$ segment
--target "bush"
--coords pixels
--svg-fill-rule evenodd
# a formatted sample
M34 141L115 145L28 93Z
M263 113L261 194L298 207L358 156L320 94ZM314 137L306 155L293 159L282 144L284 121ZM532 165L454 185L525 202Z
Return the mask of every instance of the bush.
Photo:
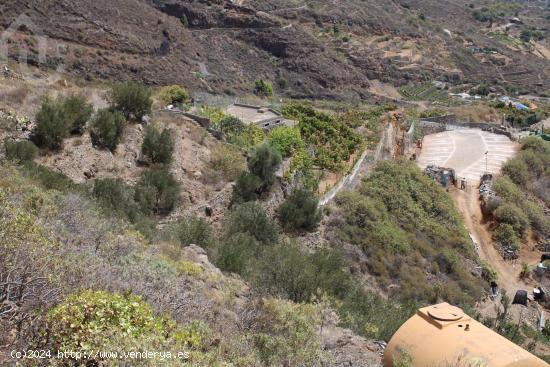
M238 178L233 188L232 197L231 203L233 204L254 201L258 200L258 193L262 186L262 180L258 177L248 172L243 172Z
M275 174L282 160L282 158L279 152L268 144L264 143L255 148L250 157L248 163L249 171L261 179L264 190L270 187L275 182Z
M178 240L182 246L187 246L193 244L197 245L203 248L206 248L210 246L212 239L212 232L208 223L202 218L191 217L189 218L184 218L177 223L174 229Z
M519 239L516 234L516 232L513 226L507 223L500 223L498 228L495 232L495 240L500 243L504 246L513 249L518 249Z
M271 83L262 79L255 81L254 93L259 96L268 97L273 95L273 89Z
M147 129L146 134L141 147L142 154L149 159L153 163L168 165L172 161L174 149L174 140L172 137L171 130L166 128L161 131L155 126L149 126Z
M120 179L114 178L107 178L94 180L93 195L102 208L108 213L116 212L114 213L127 217L130 221L134 222L139 214L141 210L133 198L135 194L133 188Z
M102 291L92 291L86 290L72 295L62 303L49 311L46 317L48 329L48 335L55 351L68 351L88 353L92 356L87 360L87 364L98 365L103 364L103 360L92 352L95 350L113 350L111 348L126 348L148 349L158 347L170 350L174 341L180 338L176 323L170 319L155 316L151 307L138 296L114 294ZM181 342L180 348L186 345Z
M527 183L530 177L529 171L527 166L523 160L517 158L509 160L503 167L502 170L504 174L509 176L512 180L512 181L518 185L523 186Z
M263 300L258 308L258 323L259 333L255 335L253 340L263 366L322 366L329 356L327 352L322 350L318 330L322 327L321 312L318 306L311 304L296 304L283 300L270 298Z
M180 186L174 177L168 172L161 170L151 170L143 172L135 188L135 198L144 213L151 214L151 213L160 214L164 214L173 210L180 193Z
M525 213L516 205L508 202L507 202L497 208L494 213L495 218L497 219L499 223L504 223L508 224L513 228L515 232L519 237L523 237L526 233L529 228L529 220Z
M274 129L269 133L268 138L270 145L277 149L284 157L288 157L292 155L296 151L300 149L305 145L301 137L299 129L294 127L280 127Z
M260 244L273 244L277 242L278 236L278 232L276 227L272 220L267 215L264 209L258 204L254 202L247 202L239 206L231 212L229 223L226 236L228 238L237 233L245 233L255 238Z
M67 120L67 124L70 128L70 132L74 134L82 134L86 124L91 117L93 112L93 107L90 103L89 104L84 96L77 95L73 95L65 99L62 103L62 108L64 116Z
M90 136L93 144L98 147L108 149L113 152L115 151L117 146L120 141L123 134L126 121L122 113L117 111L113 112L107 109L103 109L98 111L91 124Z
M32 132L31 139L37 146L51 150L59 150L62 146L63 140L68 136L71 126L69 126L67 120L64 115L63 107L59 104L51 101L44 101L36 116L36 126Z
M177 104L183 104L189 101L189 94L186 89L181 86L177 85L172 85L170 86L166 86L161 89L159 93L159 99L164 105Z
M321 214L318 208L318 200L310 191L303 189L298 189L293 192L277 210L277 216L284 229L291 230L289 231L302 229L310 231L316 228L321 218Z
M236 233L223 240L217 252L216 261L216 266L224 271L238 274L242 276L247 276L250 272L250 264L253 260L254 256L259 252L261 247L256 238L249 234L245 233Z
M28 141L13 141L12 139L6 138L4 141L5 154L7 159L14 161L18 163L30 162L34 160L38 153L38 149L32 142Z
M151 96L151 91L142 84L134 82L126 82L115 85L112 89L110 96L111 107L123 113L127 120L133 119L140 122L145 115L151 112L152 101Z
M246 128L245 124L239 119L233 116L226 116L219 121L218 126L221 132L227 136L233 136L241 134Z
M244 149L249 149L253 147L262 143L265 139L265 135L262 129L257 126L253 124L249 124L251 125L246 126L244 130L238 135L229 135L228 140L230 143L235 145Z

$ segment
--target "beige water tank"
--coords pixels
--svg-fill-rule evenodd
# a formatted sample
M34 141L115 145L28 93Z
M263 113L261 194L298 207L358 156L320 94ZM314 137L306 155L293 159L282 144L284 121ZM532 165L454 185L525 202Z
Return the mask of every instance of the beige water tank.
M442 303L437 305L421 308L417 313L401 326L389 342L385 351L383 361L385 367L393 367L399 359L412 361L412 366L419 367L548 367L548 364L480 323L472 319L459 308L446 303Z

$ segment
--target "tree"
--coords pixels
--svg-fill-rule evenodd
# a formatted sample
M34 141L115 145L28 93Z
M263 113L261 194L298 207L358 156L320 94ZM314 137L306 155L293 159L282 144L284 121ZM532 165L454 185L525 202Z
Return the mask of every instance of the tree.
M250 157L248 163L249 171L261 179L264 190L270 187L275 182L275 174L282 160L281 154L275 149L268 144L264 143L255 148Z
M309 191L301 188L294 191L278 209L277 212L277 217L285 230L299 230L301 229L310 231L316 228L321 218L321 214L318 208L318 199Z
M262 79L260 79L255 81L255 85L254 92L257 95L265 97L268 97L273 95L273 89L271 83Z
M254 237L260 244L273 244L277 242L278 236L278 232L275 224L267 215L264 209L258 204L254 202L248 202L238 206L235 210L233 210L230 216L229 224L227 230L226 239L237 233L246 233Z
M72 95L64 100L62 103L62 107L64 116L67 120L67 124L70 128L70 132L74 134L82 134L83 131L86 124L91 117L93 112L93 107L89 102L88 104L85 97L81 95Z
M279 151L283 156L288 157L292 155L292 153L304 146L304 143L301 137L299 129L294 127L287 126L283 127L279 127L274 129L269 133L268 138L269 143Z
M238 178L233 188L232 197L231 203L233 204L254 201L258 199L258 193L262 185L262 180L255 175L248 172L243 172Z
M145 115L151 112L152 101L151 96L151 91L142 84L134 82L126 82L117 84L113 87L110 96L111 107L123 113L127 120L133 119L136 121L140 122Z
M141 150L143 155L149 158L152 163L168 164L172 161L174 149L174 140L171 134L171 130L166 128L161 131L155 125L147 127L146 135L143 141Z
M186 103L189 99L189 94L187 90L183 87L178 85L169 85L171 86L166 86L161 89L159 94L159 98L161 102L162 102L166 105L175 104L181 104Z
M161 214L170 212L174 207L180 193L180 187L173 175L166 171L162 170L151 170L143 172L135 188L135 199L144 213L149 214L154 213Z
M4 141L5 154L7 159L20 163L30 162L34 160L38 152L38 148L30 141L13 141L12 139L6 138Z
M64 111L61 105L51 101L47 100L42 103L41 107L36 116L36 126L32 132L31 139L37 146L51 150L57 150L61 148L64 140L69 134L70 127L64 115Z
M123 114L117 111L113 112L107 109L103 109L98 111L91 124L91 129L90 134L92 142L95 146L108 149L111 151L115 150L122 136L126 122Z

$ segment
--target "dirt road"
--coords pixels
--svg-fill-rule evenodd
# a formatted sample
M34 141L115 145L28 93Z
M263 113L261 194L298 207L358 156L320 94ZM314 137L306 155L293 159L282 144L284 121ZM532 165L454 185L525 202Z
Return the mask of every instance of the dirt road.
M464 191L456 189L452 190L451 193L456 206L463 216L466 226L473 239L478 245L480 258L486 261L498 274L498 283L501 288L505 289L510 296L513 296L518 289L524 289L529 290L533 286L527 284L518 278L521 271L521 261L527 261L531 264L537 260L535 254L521 253L520 259L515 265L510 262L504 260L495 247L487 224L483 222L478 192L476 187L469 187L468 191Z

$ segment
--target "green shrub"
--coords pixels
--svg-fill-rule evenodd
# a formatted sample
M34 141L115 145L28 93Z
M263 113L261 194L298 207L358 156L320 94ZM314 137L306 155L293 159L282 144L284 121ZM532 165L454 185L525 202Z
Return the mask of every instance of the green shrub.
M271 146L279 150L279 151L284 157L288 157L292 155L296 151L300 149L305 145L301 137L299 129L294 127L280 127L272 130L268 135L268 140Z
M322 324L320 311L316 305L310 304L295 304L288 301L270 298L263 300L259 308L258 331L253 340L260 360L264 366L319 366L326 362L328 356L327 352L322 351L320 339L318 331Z
M179 221L174 228L176 236L182 246L187 246L193 244L197 245L203 248L206 248L210 246L212 239L212 232L208 223L203 218L187 217Z
M151 96L151 91L142 84L134 82L125 82L117 84L113 87L110 96L111 107L121 112L126 117L127 121L133 119L139 123L145 115L151 112L152 101Z
M259 195L258 194L262 186L262 180L255 175L248 172L242 172L238 178L233 188L231 204L243 203L257 200Z
M175 145L171 130L166 128L160 131L159 128L153 125L148 127L141 148L142 154L149 159L152 163L159 164L168 164L172 162Z
M238 135L228 135L228 142L244 149L249 149L260 144L264 141L265 137L263 130L254 124L249 124L251 125L246 126L244 130Z
M189 94L185 88L181 86L177 85L172 85L168 86L162 87L159 93L159 99L164 105L177 104L183 104L189 101Z
M343 243L356 245L364 251L367 260L365 264L369 272L376 276L381 285L400 284L400 289L394 295L403 300L436 303L439 298L458 303L472 303L482 295L482 282L470 274L464 264L476 258L461 218L452 201L441 188L423 174L413 163L406 161L380 162L364 180L358 192L342 193L336 197L337 206L328 219L329 226L327 230ZM426 283L426 274L430 274L434 281ZM439 287L435 279L445 283L445 287Z
M216 266L224 271L238 274L242 276L248 276L250 271L250 263L254 261L253 258L260 250L261 246L254 236L246 233L235 233L222 241L218 249L216 259Z
M70 132L74 134L82 134L87 122L89 121L92 115L93 111L93 106L89 103L87 101L85 97L80 95L72 95L64 100L62 103L62 108L64 116L67 120L67 124L70 128Z
M321 214L318 208L318 200L310 191L303 189L298 189L293 192L277 210L277 216L284 229L292 231L301 229L310 231L315 229L321 219Z
M263 208L258 204L254 202L247 202L239 206L231 212L226 238L238 233L245 233L251 235L259 242L263 244L273 244L277 242L278 236L278 232L276 227L272 220L268 216Z
M84 191L83 187L73 182L70 178L63 174L52 170L44 166L35 163L31 161L24 162L24 172L32 179L37 182L46 189L51 190L56 190L62 192L80 192Z
M91 124L90 136L93 144L98 147L108 149L113 152L116 148L122 137L126 123L126 121L123 114L117 111L113 112L107 109L103 109L98 111Z
M524 199L524 195L520 188L507 176L503 176L498 178L494 183L493 188L496 194L500 197L506 201L509 201L515 203L521 203Z
M508 202L501 205L495 210L494 215L499 223L505 223L511 225L516 233L519 237L523 237L526 233L529 228L529 220L525 213L516 205Z
M39 147L51 150L58 150L62 147L63 141L68 135L71 128L68 124L68 122L64 115L63 107L59 104L51 101L46 100L42 104L36 116L36 125L31 136L31 140Z
M246 127L244 123L239 119L233 116L225 116L219 121L218 126L221 132L227 136L235 136L240 134L244 131Z
M135 188L135 198L144 213L151 214L151 213L160 214L164 214L173 210L180 193L180 187L177 181L170 173L163 170L149 170L143 172Z
M173 320L155 316L151 307L138 296L114 294L102 291L95 291L85 290L69 296L64 302L50 310L46 316L49 339L55 351L68 351L86 353L90 354L86 364L101 365L107 362L93 352L99 350L128 350L124 348L133 348L149 350L156 348L174 352L179 348L185 347L188 339L184 336L188 333L184 328L179 329Z
M252 152L248 161L248 168L250 172L261 179L264 190L270 187L275 182L275 174L282 160L281 154L275 149L268 144L264 143L256 147Z
M271 83L262 79L260 79L255 81L254 93L259 96L268 97L273 95L273 89Z
M502 170L504 174L509 176L512 180L512 181L518 185L523 186L527 183L530 177L529 171L527 166L523 160L517 158L509 160L503 167Z
M514 249L518 249L519 239L514 228L511 224L505 223L500 223L495 233L495 240L507 247Z
M94 197L103 209L110 213L114 212L120 215L127 217L130 221L134 222L141 211L138 204L135 202L134 197L135 194L133 188L122 180L117 178L95 179L92 193Z
M5 154L7 159L14 161L18 163L30 162L34 160L38 153L38 149L32 142L28 141L15 141L11 139L7 138L4 141Z

